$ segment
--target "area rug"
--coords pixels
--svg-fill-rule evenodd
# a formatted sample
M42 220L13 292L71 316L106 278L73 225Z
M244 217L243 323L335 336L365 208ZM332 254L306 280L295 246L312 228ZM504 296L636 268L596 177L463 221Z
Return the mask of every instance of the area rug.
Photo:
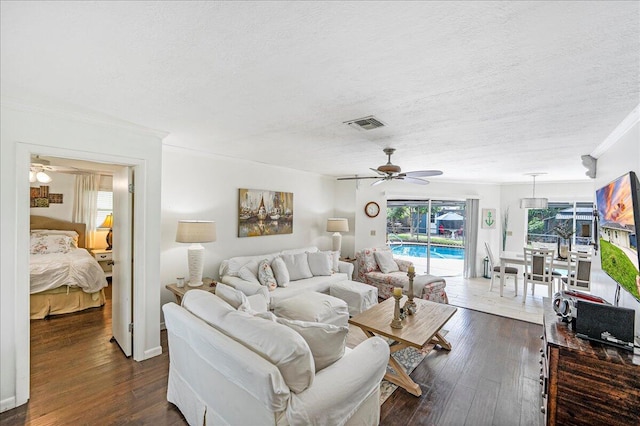
M410 347L403 349L392 354L395 360L399 362L404 368L408 375L422 362L428 353L434 349L435 344L428 344L421 350ZM398 386L383 379L380 386L380 405L382 405L388 398L398 387ZM444 336L447 334L447 330L441 330L441 335ZM387 364L387 371L394 372L394 370Z

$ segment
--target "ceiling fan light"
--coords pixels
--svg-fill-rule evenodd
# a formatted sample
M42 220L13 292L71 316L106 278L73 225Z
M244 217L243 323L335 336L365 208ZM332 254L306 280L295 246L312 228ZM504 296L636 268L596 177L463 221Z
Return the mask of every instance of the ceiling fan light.
M52 178L43 171L40 171L36 173L36 178L38 182L43 183L50 183L52 180Z
M30 170L29 175L29 179L30 183L32 183L36 182L36 173L34 171Z

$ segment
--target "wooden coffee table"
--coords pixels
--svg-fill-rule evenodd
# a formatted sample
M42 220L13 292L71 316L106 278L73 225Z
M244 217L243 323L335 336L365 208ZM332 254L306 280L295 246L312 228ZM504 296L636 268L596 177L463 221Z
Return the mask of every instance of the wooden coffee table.
M437 344L446 350L451 350L451 344L440 334L440 330L455 313L457 308L444 304L436 303L417 298L414 298L417 308L415 315L408 315L403 321L403 329L391 328L390 324L393 317L395 299L392 297L351 318L349 323L359 327L369 338L378 335L394 340L390 347L391 354L410 346L419 349L430 343ZM387 372L383 378L401 387L416 396L420 396L422 392L419 386L409 376L401 365L390 355L389 364L397 374ZM408 297L404 296L400 302L400 307L404 304Z

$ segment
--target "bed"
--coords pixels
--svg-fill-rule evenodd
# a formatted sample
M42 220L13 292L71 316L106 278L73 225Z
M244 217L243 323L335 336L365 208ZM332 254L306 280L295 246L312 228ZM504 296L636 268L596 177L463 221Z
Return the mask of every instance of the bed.
M66 314L104 305L105 301L104 289L108 284L102 269L96 260L85 248L85 224L76 223L39 216L30 216L30 319L43 319L50 315Z

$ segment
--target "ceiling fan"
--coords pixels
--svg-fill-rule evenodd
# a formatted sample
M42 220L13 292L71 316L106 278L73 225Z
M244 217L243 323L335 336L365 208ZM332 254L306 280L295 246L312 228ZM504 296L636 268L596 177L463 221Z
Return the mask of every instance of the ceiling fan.
M382 151L388 156L388 160L386 164L382 165L375 169L371 168L374 172L378 173L378 176L360 176L336 178L339 180L378 179L372 183L372 186L378 185L386 181L399 180L410 183L425 185L430 182L421 178L423 177L443 175L443 172L439 170L429 170L413 171L402 173L400 167L391 163L391 155L395 152L395 148L386 148Z
M71 167L57 166L51 165L49 160L42 158L37 155L32 155L31 160L30 171L30 175L29 173L31 183L37 182L42 183L50 183L52 179L46 172L77 172L78 169Z

